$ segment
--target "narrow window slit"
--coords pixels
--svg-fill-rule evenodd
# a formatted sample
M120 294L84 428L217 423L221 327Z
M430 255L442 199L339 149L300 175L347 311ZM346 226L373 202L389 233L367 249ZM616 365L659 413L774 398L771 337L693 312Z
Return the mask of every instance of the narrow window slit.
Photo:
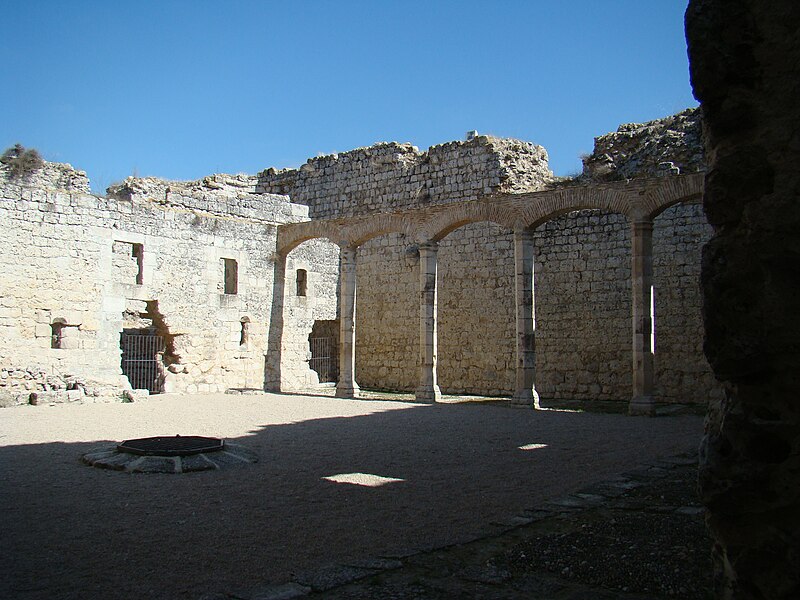
M224 293L230 295L234 295L238 293L238 265L235 259L224 258L222 259L224 266Z
M298 296L305 297L307 294L307 271L304 269L298 269L296 273L296 295Z

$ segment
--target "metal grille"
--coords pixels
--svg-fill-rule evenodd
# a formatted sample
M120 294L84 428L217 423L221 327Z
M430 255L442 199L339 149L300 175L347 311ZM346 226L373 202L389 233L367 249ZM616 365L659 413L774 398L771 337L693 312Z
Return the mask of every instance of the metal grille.
M188 456L196 454L218 451L224 449L224 440L217 438L198 436L182 436L178 435L169 437L155 437L126 440L117 445L117 449L122 452L147 456Z
M121 339L122 359L121 363L122 371L127 377L133 389L147 389L152 393L161 393L161 365L157 354L164 351L164 344L162 336L130 334L122 332Z
M311 358L308 366L318 374L320 382L330 382L335 381L336 375L331 355L332 338L328 337L323 337L319 338L309 338L311 354Z

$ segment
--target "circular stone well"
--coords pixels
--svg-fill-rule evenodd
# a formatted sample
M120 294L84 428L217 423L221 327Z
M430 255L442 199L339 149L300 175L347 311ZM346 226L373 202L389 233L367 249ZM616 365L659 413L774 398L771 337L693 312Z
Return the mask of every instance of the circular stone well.
M170 437L152 437L127 440L117 445L118 451L144 456L187 456L218 451L224 449L224 440L217 438L198 436L183 436L177 435Z
M110 444L96 448L83 455L81 459L85 464L96 467L135 473L179 473L222 469L234 466L257 462L257 456L242 446L216 438L200 436L163 436L126 440L118 444Z

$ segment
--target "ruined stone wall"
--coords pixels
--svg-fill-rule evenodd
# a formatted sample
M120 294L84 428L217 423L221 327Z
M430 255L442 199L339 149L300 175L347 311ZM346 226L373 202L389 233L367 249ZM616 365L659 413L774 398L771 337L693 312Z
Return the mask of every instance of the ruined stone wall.
M414 390L417 384L417 366L419 358L419 251L414 243L400 234L393 233L370 240L358 247L356 268L356 380L362 387L395 390Z
M588 210L563 215L540 226L535 232L536 367L538 392L545 399L629 400L631 393L631 339L630 234L628 221L620 215ZM438 258L438 376L442 393L508 395L513 392L515 372L514 265L512 232L490 223L476 223L458 229L440 242ZM698 284L701 245L711 234L698 204L673 206L656 219L654 227L654 283L656 290L656 400L668 403L703 403L721 393L702 354L702 328ZM418 253L415 245L397 233L370 240L358 249L358 281L356 374L360 386L412 391L416 388L419 336L418 307Z
M123 328L148 328L167 338L161 366L164 391L223 391L231 387L263 387L266 338L269 325L277 223L306 220L307 208L289 203L286 197L249 194L238 189L132 179L111 188L108 198L88 194L84 185L60 190L63 181L80 180L81 174L67 167L48 164L35 182L10 180L0 171L0 234L2 241L0 292L0 395L4 404L27 402L32 392L53 400L114 395L128 385L120 369L120 334ZM225 293L225 259L236 263L235 293ZM59 331L59 348L53 348L54 325Z
M723 394L722 386L715 378L703 353L703 339L702 300L699 281L702 258L702 246L710 239L712 232L703 212L702 203L678 205L666 210L655 219L653 238L653 260L656 320L655 359L654 365L657 397L673 402L702 402L706 400L718 400Z
M592 210L569 213L542 225L535 232L535 295L537 388L541 398L620 400L629 400L631 393L631 342L630 241L628 222L623 216Z
M526 142L481 136L466 142L452 142L431 147L426 153L409 144L385 143L341 153L309 159L301 168L278 171L270 168L259 174L257 192L290 194L292 201L310 206L310 218L344 217L375 212L387 212L428 205L470 200L496 192L540 188L554 178L547 166L547 154L543 147Z
M344 153L310 159L301 169L278 171L268 169L260 174L257 190L290 194L292 201L309 205L311 218L342 217L474 199L496 192L539 189L552 180L544 148L524 142L479 136L469 141L443 144L422 152L408 144L381 144ZM368 241L359 248L357 261L356 370L361 386L407 390L416 387L418 351L418 251L412 242L395 233ZM503 311L495 311L491 326L484 315L478 333L492 333L491 337L469 339L463 332L464 323L478 318L479 307L509 293L488 276L492 269L500 268L510 248L488 250L488 262L476 271L482 257L475 244L489 247L495 234L483 224L462 228L450 234L442 243L440 254L440 353L439 373L448 390L469 393L505 393L509 371L512 367L496 339L496 327L509 328ZM476 281L475 276L487 276L486 286ZM466 293L462 284L468 284L472 290ZM449 286L452 281L453 299Z
M284 329L282 339L282 389L286 391L313 387L319 383L318 375L309 367L310 353L309 339L316 321L333 321L337 319L337 301L339 247L327 240L315 239L303 243L289 253L286 262L286 283L284 291ZM305 289L299 289L298 274L300 270L305 271L306 282ZM334 346L330 349L333 355L338 354L338 348Z
M336 320L338 247L326 240L306 241L287 255L283 287L276 287L275 225L315 217L345 217L489 197L494 193L540 189L554 184L543 148L524 142L480 136L466 142L450 142L422 152L407 144L385 144L311 159L298 170L267 170L257 176L214 175L195 182L169 182L151 178L130 178L110 188L107 199L88 195L85 174L48 163L32 187L4 182L4 211L11 233L4 269L25 274L7 280L11 286L3 307L9 351L1 355L8 367L5 378L21 379L10 388L53 388L46 380L56 372L63 388L77 385L72 374L99 349L104 353L91 375L109 386L119 381L119 331L149 324L167 337L169 346L163 356L167 389L210 392L235 387L302 389L318 383L309 366L309 336L318 323ZM536 230L537 386L543 398L628 400L631 392L630 257L629 223L619 215L584 210L554 219ZM445 393L503 395L513 392L515 359L514 257L512 232L490 223L474 223L454 230L439 243L439 383ZM419 256L416 241L391 233L362 243L357 253L356 377L363 387L412 390L417 386L419 341ZM676 206L657 219L654 231L657 333L656 364L657 400L704 403L714 385L700 351L699 303L696 286L699 244L710 235L696 207ZM694 111L648 124L624 126L618 133L600 137L595 155L608 157L620 174L652 173L664 160L698 169ZM64 349L46 348L56 318L63 325ZM226 268L234 260L238 289L226 290ZM605 177L589 168L584 181ZM305 294L300 293L296 277L303 271ZM52 292L67 281L63 295ZM31 339L37 350L26 355ZM273 365L264 355L281 358Z
M631 392L630 239L628 221L618 215L585 210L552 220L536 230L537 381L542 398L629 400ZM300 170L263 171L257 189L290 193L293 200L309 204L312 216L341 217L473 199L498 191L542 188L552 182L543 149L520 142L481 137L469 142L452 142L421 153L411 145L387 144L309 160ZM513 233L490 223L475 223L455 230L440 242L438 261L438 372L440 388L446 393L504 395L513 392L515 362ZM363 387L412 390L416 387L419 337L418 252L414 242L396 233L370 240L359 248L357 260L356 378ZM679 206L668 210L655 224L655 271L657 294L656 396L659 401L701 403L718 392L702 354L698 297L699 246L710 234L696 206ZM701 169L703 156L696 109L654 122L622 126L619 132L599 137L594 155L613 165L614 177L669 175L660 164L668 160L685 170ZM590 165L583 180L606 179L608 174Z
M501 395L512 393L515 375L514 261L513 238L507 230L490 223L474 223L456 230L441 241L439 252L439 380L441 388L445 393Z
M702 138L700 108L692 108L667 117L644 123L631 123L620 125L617 131L595 137L593 154L583 158L583 178L595 181L611 181L643 177L655 177L674 174L699 172L705 170L705 155Z

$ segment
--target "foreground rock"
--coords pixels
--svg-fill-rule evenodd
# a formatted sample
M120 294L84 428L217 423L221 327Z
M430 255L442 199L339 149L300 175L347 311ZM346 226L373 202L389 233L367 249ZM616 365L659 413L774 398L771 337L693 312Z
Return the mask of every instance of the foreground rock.
M701 487L716 545L715 558L720 598L800 598L800 390L800 318L800 201L800 171L796 168L800 157L800 89L797 84L800 73L800 6L793 0L762 3L739 0L692 0L685 16L694 91L703 108L709 164L704 197L705 212L716 233L704 249L702 277L706 337L705 352L717 377L728 385L726 399L711 403L701 462Z

